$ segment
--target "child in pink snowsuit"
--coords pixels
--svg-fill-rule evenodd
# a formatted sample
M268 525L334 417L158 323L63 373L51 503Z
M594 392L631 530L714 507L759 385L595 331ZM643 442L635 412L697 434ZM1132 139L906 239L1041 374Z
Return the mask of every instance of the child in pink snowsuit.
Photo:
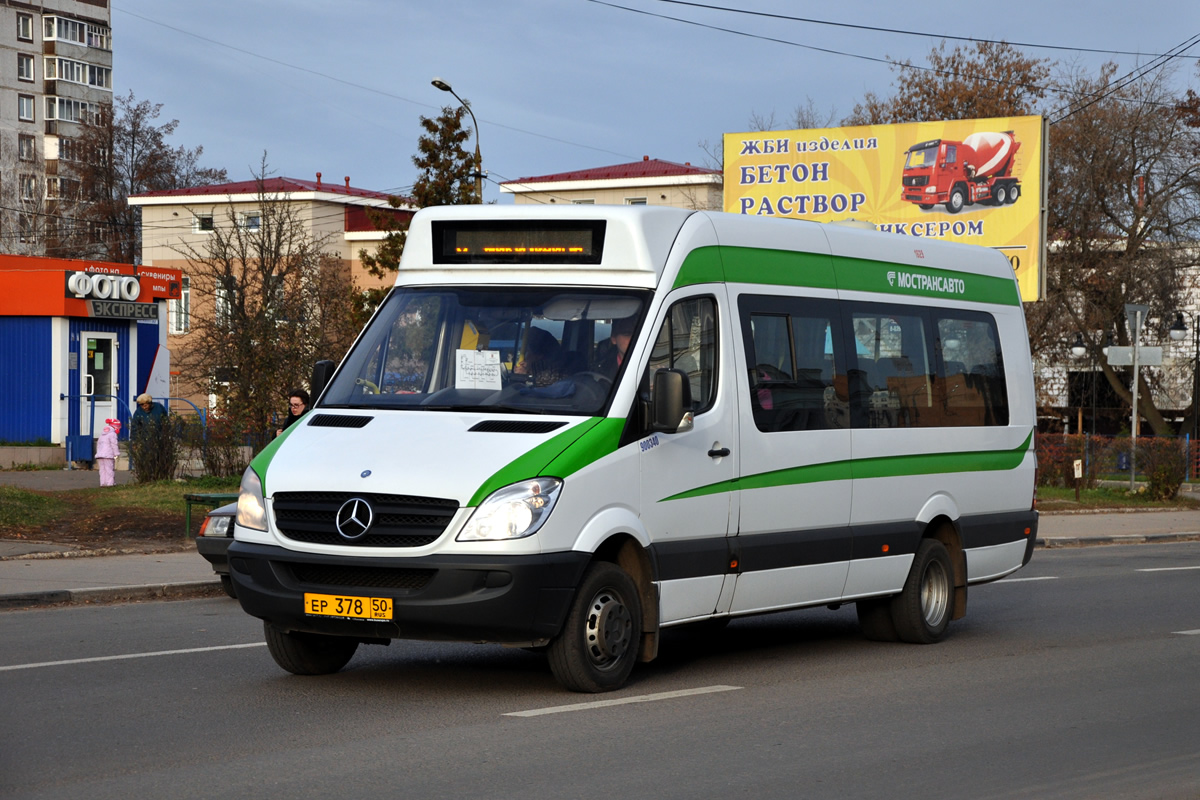
M116 419L105 419L106 425L100 435L95 456L99 466L100 476L100 483L102 487L115 485L115 461L119 453L117 435L122 424Z

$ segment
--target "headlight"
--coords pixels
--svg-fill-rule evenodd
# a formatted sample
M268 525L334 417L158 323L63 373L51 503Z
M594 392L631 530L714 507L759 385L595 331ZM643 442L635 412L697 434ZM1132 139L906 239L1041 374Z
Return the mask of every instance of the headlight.
M253 469L248 467L245 471L240 485L236 519L238 525L247 528L263 531L267 530L266 514L261 481Z
M937 189L936 185L932 185L925 188L925 193L936 193Z
M457 541L478 541L514 539L532 535L545 523L559 496L563 481L553 478L537 478L511 485L496 491L480 504L457 537Z

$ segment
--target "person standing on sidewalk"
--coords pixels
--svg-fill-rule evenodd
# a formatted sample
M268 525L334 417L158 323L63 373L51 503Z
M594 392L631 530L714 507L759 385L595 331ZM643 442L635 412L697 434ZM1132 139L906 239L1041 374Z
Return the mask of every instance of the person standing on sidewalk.
M116 419L105 419L106 425L99 437L96 453L96 460L98 464L100 473L100 483L102 487L115 485L115 461L119 454L117 435L122 424Z

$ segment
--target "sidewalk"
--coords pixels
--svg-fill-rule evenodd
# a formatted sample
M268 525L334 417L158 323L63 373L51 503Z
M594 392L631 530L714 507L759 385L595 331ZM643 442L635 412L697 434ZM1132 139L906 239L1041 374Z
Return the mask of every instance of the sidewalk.
M68 546L5 539L0 531L0 610L66 603L95 603L145 599L224 596L218 579L206 561L193 550L175 553L97 556L81 555ZM1196 511L1146 511L1091 513L1053 512L1041 515L1036 547L1055 548L1119 544L1200 541L1200 510ZM0 472L0 484L47 491L55 491L99 485L97 472L57 470L32 472ZM127 482L130 474L118 471L118 482Z

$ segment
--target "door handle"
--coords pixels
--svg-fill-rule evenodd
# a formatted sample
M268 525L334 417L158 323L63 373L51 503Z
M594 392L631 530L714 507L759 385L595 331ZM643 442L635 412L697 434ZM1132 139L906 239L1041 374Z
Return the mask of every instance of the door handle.
M729 448L723 448L716 449L710 449L708 452L708 456L712 458L717 458L729 456L731 452Z

